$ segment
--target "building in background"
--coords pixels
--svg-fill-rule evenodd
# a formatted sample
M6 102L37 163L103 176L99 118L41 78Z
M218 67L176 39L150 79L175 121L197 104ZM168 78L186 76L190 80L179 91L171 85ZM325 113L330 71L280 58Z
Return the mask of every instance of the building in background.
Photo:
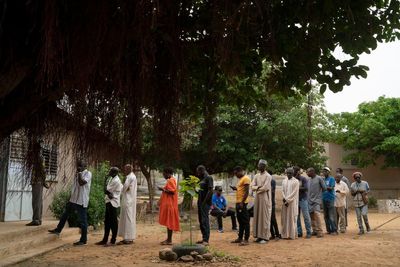
M384 164L384 159L382 158L377 159L376 164L363 168L357 168L357 162L343 162L343 160L349 152L345 151L341 145L330 143L324 143L325 153L328 158L327 164L331 169L333 175L337 167L342 167L345 176L349 178L350 182L354 182L352 175L355 171L359 171L363 173L363 179L369 183L371 190L370 195L378 199L400 199L400 168L382 168Z

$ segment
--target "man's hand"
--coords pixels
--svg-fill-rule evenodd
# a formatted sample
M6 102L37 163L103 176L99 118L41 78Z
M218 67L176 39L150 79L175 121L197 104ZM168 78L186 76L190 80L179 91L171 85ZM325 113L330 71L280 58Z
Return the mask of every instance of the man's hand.
M289 206L289 203L287 202L286 201L284 205L287 207Z
M230 185L230 188L235 191L237 190L236 186L234 186Z
M283 198L283 203L286 203L287 202L286 199Z
M329 191L332 191L332 188L331 187L327 187L328 192Z
M340 190L336 190L336 193L341 193Z

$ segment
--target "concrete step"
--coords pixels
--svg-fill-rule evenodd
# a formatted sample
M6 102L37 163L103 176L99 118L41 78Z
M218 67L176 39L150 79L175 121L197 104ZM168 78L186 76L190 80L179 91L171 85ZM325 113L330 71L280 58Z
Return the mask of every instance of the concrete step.
M8 231L5 231L5 226L1 225L0 238L0 266L5 266L17 263L47 252L78 240L79 238L79 228L71 228L65 227L60 236L48 233L47 230L54 228L54 222L35 227L22 227L25 225L14 223L9 223L7 226Z

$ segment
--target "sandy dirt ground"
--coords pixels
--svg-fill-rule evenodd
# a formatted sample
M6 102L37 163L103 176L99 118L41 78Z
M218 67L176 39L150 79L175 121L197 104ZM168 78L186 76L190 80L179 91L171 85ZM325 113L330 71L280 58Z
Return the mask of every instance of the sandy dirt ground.
M222 262L204 263L188 263L188 265L237 266L400 266L400 217L375 230L363 236L356 235L358 231L354 211L349 216L348 233L335 236L326 235L322 238L304 239L271 241L264 245L253 243L246 247L239 247L229 242L237 237L236 233L228 230L224 233L218 233L215 229L211 232L210 249L228 257L232 256L232 260ZM159 261L157 252L163 247L158 243L166 238L166 230L157 224L146 223L139 223L137 228L138 236L134 245L126 246L102 247L93 244L102 239L102 232L92 232L89 236L88 246L80 247L67 246L19 264L18 266L30 267L37 266L158 266L185 265L178 262L170 263ZM396 214L379 214L372 211L370 215L370 225L374 228L397 216ZM174 237L174 243L179 243L188 237L187 233L176 233ZM225 229L230 229L230 224L228 217L224 222ZM194 234L196 240L200 239L200 233L197 229Z

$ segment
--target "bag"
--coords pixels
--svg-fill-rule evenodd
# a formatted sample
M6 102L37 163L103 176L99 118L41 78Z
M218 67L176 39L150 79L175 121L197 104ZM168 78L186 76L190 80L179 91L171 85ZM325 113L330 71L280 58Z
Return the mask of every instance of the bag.
M363 192L365 193L362 193L362 199L364 204L367 205L369 201L368 197L368 193L367 192Z

